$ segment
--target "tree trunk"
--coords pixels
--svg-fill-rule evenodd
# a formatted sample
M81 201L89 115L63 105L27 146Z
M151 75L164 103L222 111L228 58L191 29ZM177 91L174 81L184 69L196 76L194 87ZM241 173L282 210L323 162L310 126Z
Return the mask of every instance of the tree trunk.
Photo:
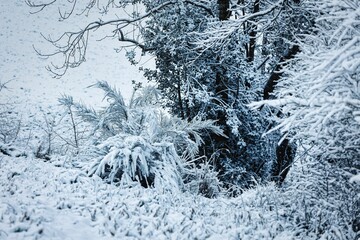
M230 16L231 12L229 10L230 5L230 1L228 0L218 0L219 19L221 21L228 20Z
M277 146L276 151L276 157L277 157L275 165L273 169L271 178L279 185L281 185L285 179L292 163L294 159L297 147L295 143L291 143L289 139L285 138L281 143L281 144ZM263 99L270 99L273 92L277 83L281 79L283 72L281 71L284 66L286 61L294 58L296 54L300 52L299 46L295 45L289 49L288 53L281 58L267 82L264 89L263 95ZM277 114L282 115L281 111Z
M229 89L228 88L228 80L226 76L226 70L224 66L222 66L220 57L218 56L216 60L218 66L215 70L215 90L216 96L220 98L222 102L227 103L229 98L228 93ZM229 10L230 4L230 0L218 0L219 20L222 21L228 20L231 14ZM217 119L222 126L226 126L225 112L222 110Z
M224 66L222 66L221 57L217 55L216 59L217 65L214 69L215 73L215 94L223 103L228 104L229 98L228 80L226 76L226 70ZM214 134L213 133L211 137L214 141L217 150L221 150L218 152L220 155L220 159L225 159L229 157L228 154L229 145L228 138L226 137ZM218 125L222 128L225 135L228 136L231 134L230 128L227 126L226 111L225 107L219 106L215 114L215 119ZM229 10L230 4L230 0L218 0L218 17L220 21L224 21L229 19L230 15L231 14ZM221 171L223 170L222 167L221 162L216 163L218 169ZM218 105L218 102L214 103Z
M249 28L250 31L249 34L250 41L249 42L247 54L247 58L248 62L253 62L255 55L256 37L256 30L257 26L254 24L249 24L248 28ZM254 4L253 11L253 13L255 13L259 12L260 8L260 0L256 0Z
M300 52L300 50L299 46L295 45L289 49L289 50L287 54L282 57L281 58L279 62L276 66L266 84L264 88L263 94L263 98L264 100L272 98L271 97L271 95L274 91L275 87L280 79L283 73L281 71L284 65L284 62L291 59L295 57L296 54Z
M180 114L180 117L183 119L185 119L185 116L183 104L181 93L181 81L179 80L178 79L177 88L178 102Z

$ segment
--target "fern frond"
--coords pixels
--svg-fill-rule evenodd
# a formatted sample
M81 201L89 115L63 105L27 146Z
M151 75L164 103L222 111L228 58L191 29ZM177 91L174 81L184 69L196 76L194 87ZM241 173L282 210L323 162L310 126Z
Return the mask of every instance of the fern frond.
M74 103L73 105L75 108L77 112L76 112L78 116L80 116L83 120L88 122L94 124L98 122L100 118L96 111L92 108L85 105L81 103Z
M95 110L86 106L83 104L74 102L73 97L68 95L62 95L62 97L58 99L59 103L64 106L69 107L73 107L76 109L77 113L78 117L79 116L85 121L93 124L98 122L99 118L99 117Z
M110 101L110 105L108 108L108 112L110 113L114 113L118 114L118 117L121 117L128 121L128 116L127 107L125 103L124 99L120 91L116 90L115 88L110 86L106 81L98 81L94 86L104 91L105 93L104 99L108 98L109 103Z
M158 104L161 98L161 92L154 86L148 86L141 88L137 93L136 91L134 96L131 100L130 105L132 107L141 107Z
M68 107L70 107L74 105L73 97L65 94L63 94L61 98L58 98L58 102L62 105Z

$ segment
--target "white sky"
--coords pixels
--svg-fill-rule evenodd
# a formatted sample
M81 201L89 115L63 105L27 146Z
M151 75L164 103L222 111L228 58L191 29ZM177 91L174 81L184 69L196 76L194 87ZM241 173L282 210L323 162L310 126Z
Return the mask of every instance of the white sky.
M22 107L27 108L31 105L39 105L46 106L50 104L57 104L57 98L63 93L74 96L75 99L80 99L86 103L91 104L97 104L103 98L99 90L85 88L99 80L105 80L118 87L122 92L125 97L130 95L132 89L131 80L144 80L143 76L138 70L138 66L131 66L126 59L123 52L118 54L115 53L114 48L118 47L119 42L115 40L110 40L99 42L93 39L90 42L87 55L87 61L82 65L75 69L70 69L65 76L60 79L54 79L50 73L45 69L46 65L50 64L50 60L43 60L34 52L33 45L46 53L47 47L47 42L41 37L40 32L46 35L51 34L55 37L72 28L78 28L88 23L91 19L82 18L67 22L58 22L58 8L49 8L44 11L37 14L30 14L30 8L26 5L24 0L4 0L0 2L0 14L2 22L0 26L0 82L3 83L9 81L8 90L4 90L0 92L0 103L13 102L18 102ZM151 60L148 65L152 64Z

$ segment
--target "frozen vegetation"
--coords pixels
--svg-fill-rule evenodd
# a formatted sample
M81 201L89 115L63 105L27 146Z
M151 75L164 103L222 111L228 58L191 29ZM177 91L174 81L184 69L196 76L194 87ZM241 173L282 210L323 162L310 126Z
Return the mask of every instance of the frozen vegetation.
M356 0L286 0L206 1L180 0L62 1L34 1L0 3L6 24L0 37L4 43L1 48L0 79L0 239L350 239L360 240L360 3ZM47 58L48 72L39 70L45 63L37 60L35 53ZM39 28L46 38L42 40L37 38ZM25 35L34 40L35 52ZM20 46L10 51L13 42ZM13 17L10 8L19 16Z

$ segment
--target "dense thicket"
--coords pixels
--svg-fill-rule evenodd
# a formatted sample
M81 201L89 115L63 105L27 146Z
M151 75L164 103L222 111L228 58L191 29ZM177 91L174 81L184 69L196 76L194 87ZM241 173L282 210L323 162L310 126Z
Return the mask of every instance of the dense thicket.
M126 18L115 17L111 20L95 20L78 32L69 32L53 43L57 48L56 53L65 57L63 64L51 69L61 76L68 68L76 66L84 61L89 33L101 27L113 26L111 36L133 47L127 48L127 56L132 63L137 64L136 48L155 57L156 69L144 69L145 76L156 84L162 95L161 103L172 115L190 123L194 120L215 121L225 135L198 129L204 145L200 145L196 155L191 156L192 163L199 167L209 163L219 172L219 179L228 188L236 189L249 187L253 182L274 180L283 184L297 152L300 159L307 153L308 167L317 162L320 168L330 172L327 176L341 175L341 186L335 184L330 192L332 194L348 187L346 177L359 174L359 66L359 2L354 0L343 1L281 0L198 1L188 0L124 0L117 3L108 0L104 6L101 1L85 3L70 2L73 11L62 16L65 20L78 10L88 12L98 9L107 16L114 12L140 5ZM52 6L56 1L49 4L29 4L40 9ZM353 208L348 208L346 215L354 214ZM196 142L196 137L190 134L188 139ZM329 181L316 177L321 184Z
M284 180L286 171L294 156L295 146L286 140L278 148L277 143L281 137L279 132L266 136L262 136L273 124L270 116L274 113L270 110L254 111L247 107L248 103L269 97L281 75L277 72L282 63L295 55L299 50L293 42L295 35L307 31L311 23L311 14L304 11L296 1L281 1L264 3L260 1L240 1L236 4L232 4L228 1L195 4L191 1L178 1L151 15L147 21L147 26L141 32L148 51L156 56L156 70L145 70L145 76L158 83L158 88L167 96L165 102L172 112L182 118L190 120L196 116L206 119L215 119L227 137L209 135L205 137L203 152L214 164L220 172L220 177L226 184L247 187L253 179L262 180L276 179L280 182ZM167 1L151 1L144 2L148 12Z

